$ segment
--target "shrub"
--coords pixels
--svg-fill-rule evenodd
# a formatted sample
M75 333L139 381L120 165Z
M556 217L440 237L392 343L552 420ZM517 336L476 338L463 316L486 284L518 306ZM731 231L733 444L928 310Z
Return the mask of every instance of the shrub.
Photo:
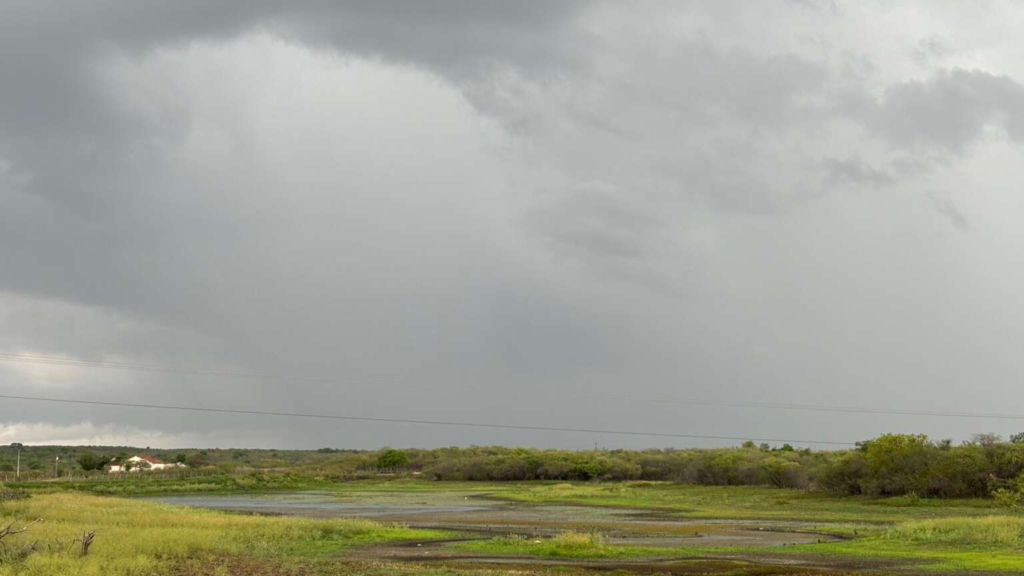
M84 471L101 470L106 462L106 460L92 452L84 452L77 457L76 461Z
M893 434L886 434L864 444L865 460L867 476L861 487L865 493L878 496L899 495L910 493L926 493L928 486L929 453L932 446L925 435Z
M388 449L378 457L376 463L377 468L382 469L390 469L403 468L408 465L409 461L407 454L403 451L392 449Z

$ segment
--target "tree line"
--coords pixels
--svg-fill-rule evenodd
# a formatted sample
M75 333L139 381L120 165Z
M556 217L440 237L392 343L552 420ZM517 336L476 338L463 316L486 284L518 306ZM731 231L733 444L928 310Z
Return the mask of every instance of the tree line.
M406 469L439 480L488 481L515 481L538 480L567 481L636 480L667 481L707 485L760 485L823 491L847 495L944 497L951 498L984 497L996 492L1024 494L1024 434L1016 435L1008 442L990 434L977 435L970 441L955 445L949 440L933 441L923 435L887 434L858 444L855 449L819 451L745 443L737 448L569 451L498 447L449 448L402 451L407 460ZM355 467L372 466L374 455L353 456L361 461Z
M480 446L406 450L387 448L376 451L325 449L300 451L294 450L215 449L179 451L147 451L167 461L184 461L191 469L234 474L274 472L343 480L374 471L411 474L436 480L489 481L602 481L633 480L666 481L707 485L755 485L823 491L847 495L943 497L951 498L995 496L1012 505L1024 505L1024 433L1005 440L990 434L978 435L959 445L947 440L934 441L921 434L886 434L846 450L815 450L745 442L739 447L700 449L596 450L560 450ZM67 447L23 447L22 476L26 476L26 451L35 460L60 454L62 461L86 471L99 469L115 455L123 457L140 450ZM10 471L14 452L9 448L0 451L0 467Z

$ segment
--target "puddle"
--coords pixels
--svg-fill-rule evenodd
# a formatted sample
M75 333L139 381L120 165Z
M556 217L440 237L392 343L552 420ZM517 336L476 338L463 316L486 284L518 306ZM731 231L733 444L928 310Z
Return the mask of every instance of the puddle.
M252 495L210 495L149 497L144 499L170 504L249 513L326 518L371 518L380 521L402 523L414 528L428 528L476 533L483 537L490 535L519 534L534 537L549 537L566 530L601 532L609 544L661 547L776 546L832 541L834 538L815 533L813 524L795 522L714 521L674 518L665 514L639 511L635 509L558 505L529 505L485 499L481 493L452 491L431 493L377 492L317 493L313 492Z
M485 503L457 504L349 502L330 494L299 493L292 494L237 495L219 496L170 496L148 497L143 499L170 504L213 509L279 515L290 515L323 518L327 517L372 518L415 515L432 513L438 514L475 512L489 510L492 506Z

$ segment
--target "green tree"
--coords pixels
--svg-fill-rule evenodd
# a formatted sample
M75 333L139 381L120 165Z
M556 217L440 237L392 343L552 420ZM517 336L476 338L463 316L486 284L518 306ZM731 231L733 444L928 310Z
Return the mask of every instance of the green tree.
M409 461L408 455L404 451L392 449L386 449L378 458L376 464L378 469L390 469L406 467Z
M79 466L85 471L100 470L106 462L101 457L92 452L87 451L79 455L76 460Z
M1002 506L1015 510L1019 509L1024 502L1024 473L1014 479L1006 483L1006 485L992 491L991 494L995 501Z
M936 449L928 440L926 435L896 434L886 434L865 443L867 479L865 492L874 495L899 495L912 493L925 494L928 486L928 474L931 461L931 455Z
M205 466L209 463L207 455L202 452L206 451L202 451L197 453L194 453L186 457L185 462L188 466L193 468L197 468Z

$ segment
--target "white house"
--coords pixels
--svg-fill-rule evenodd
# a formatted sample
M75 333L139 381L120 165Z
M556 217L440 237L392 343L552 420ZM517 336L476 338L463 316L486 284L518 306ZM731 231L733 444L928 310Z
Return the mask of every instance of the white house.
M124 472L124 464L117 460L112 460L104 465L104 469L109 473L119 473Z
M173 464L167 464L160 460L148 455L144 455L140 456L136 455L128 459L131 464L131 471L146 470L160 470L169 467L173 467Z
M147 470L162 470L172 468L183 468L187 466L182 463L167 463L148 455L137 455L127 459L128 470L132 472L137 472ZM125 471L125 464L117 460L112 460L103 467L109 473L120 473Z

